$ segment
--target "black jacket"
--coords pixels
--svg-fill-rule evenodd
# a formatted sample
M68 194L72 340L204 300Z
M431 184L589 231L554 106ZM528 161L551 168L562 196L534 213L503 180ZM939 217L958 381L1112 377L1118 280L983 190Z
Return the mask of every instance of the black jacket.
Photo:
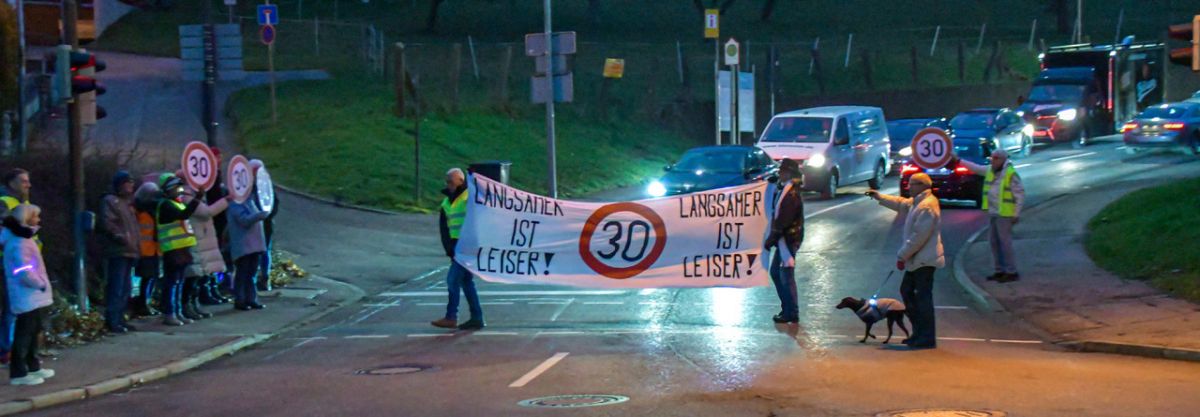
M456 245L458 240L450 237L447 221L447 216L444 209L439 208L440 217L439 218L439 227L442 243L446 256L453 258ZM468 188L464 185L452 192L446 190L442 190L442 194L446 196L450 201L454 201L459 196Z
M782 200L771 222L771 231L765 243L766 248L773 248L782 237L794 255L799 250L804 238L804 209L800 184L797 180L787 193L781 196Z

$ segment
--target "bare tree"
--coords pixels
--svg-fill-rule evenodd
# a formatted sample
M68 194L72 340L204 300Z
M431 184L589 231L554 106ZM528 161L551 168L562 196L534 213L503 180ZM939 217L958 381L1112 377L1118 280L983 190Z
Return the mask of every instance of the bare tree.
M760 18L762 22L768 22L770 19L775 9L776 0L765 0Z
M431 32L436 30L437 20L438 20L440 5L446 0L430 0L430 9L426 24L426 30Z

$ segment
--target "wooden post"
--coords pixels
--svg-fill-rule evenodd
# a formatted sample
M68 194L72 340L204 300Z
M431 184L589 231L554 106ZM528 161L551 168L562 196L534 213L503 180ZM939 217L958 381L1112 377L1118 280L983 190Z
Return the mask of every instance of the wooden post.
M457 113L459 109L460 93L461 58L462 56L462 46L459 42L452 45L451 74L451 82L452 112Z
M508 88L511 65L513 57L513 48L510 44L505 47L504 57L502 61L501 71L499 79L498 98L501 106L506 112L509 108L509 97Z
M685 83L684 74L684 67L682 50L680 42L677 39L676 43L677 69L679 80L681 85Z
M397 117L404 117L406 113L405 110L405 96L404 94L406 69L405 64L405 45L400 42L394 43L394 85L396 96L396 104L395 113Z
M408 79L408 87L413 99L415 117L413 133L414 135L414 205L420 205L421 186L420 141L421 143L420 132L421 122L423 118L417 85L419 81L416 76ZM402 71L395 71L399 73Z
M966 62L965 59L965 45L963 42L959 42L957 50L958 76L960 83L965 83Z
M993 69L996 65L998 58L1000 46L1000 42L998 40L994 45L993 49L984 71L983 78L983 82L990 82Z
M320 55L320 31L319 16L314 16L314 45L315 55L319 57Z
M868 89L873 90L876 88L873 82L872 71L870 60L870 51L864 47L862 54L862 61L864 78L867 85Z
M472 37L468 35L468 43L469 51L473 69L474 76L477 83L480 79L480 75L479 68L477 60L476 53Z
M915 85L919 84L918 63L918 55L916 45L912 46L910 51L911 67L911 75L912 83Z
M818 91L820 95L824 95L826 91L823 74L820 57L819 46L815 44L812 50L811 50L813 74L818 86Z

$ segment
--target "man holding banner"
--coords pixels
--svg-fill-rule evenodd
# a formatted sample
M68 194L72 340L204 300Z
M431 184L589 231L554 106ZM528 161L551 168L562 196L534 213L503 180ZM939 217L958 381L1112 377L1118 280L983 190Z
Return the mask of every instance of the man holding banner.
M445 181L446 187L442 193L446 195L441 204L439 226L442 243L447 256L452 258L447 277L448 299L446 316L430 323L434 326L444 328L457 328L461 330L478 330L485 326L481 307L471 271L454 260L455 250L466 218L468 198L466 179L462 169L452 168L447 172ZM467 322L458 326L457 319L460 289L467 300L471 317Z
M764 252L775 250L770 266L770 275L781 301L781 312L772 319L777 323L798 323L798 298L795 277L795 259L804 237L804 212L803 201L800 195L800 185L801 173L798 163L791 159L782 159L779 171L779 180L768 194L773 196L772 203L767 209L771 215L770 232L764 244Z

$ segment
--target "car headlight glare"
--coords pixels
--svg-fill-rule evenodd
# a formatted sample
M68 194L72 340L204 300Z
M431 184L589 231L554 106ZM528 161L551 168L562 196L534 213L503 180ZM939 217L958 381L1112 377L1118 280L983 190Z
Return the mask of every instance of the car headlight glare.
M664 184L658 180L654 180L648 185L647 190L647 194L653 197L661 197L666 195L667 190Z
M1062 110L1057 113L1058 118L1063 121L1071 121L1075 120L1078 115L1077 109L1068 109Z
M821 154L815 154L807 160L806 165L819 168L824 166L827 162L825 157Z
M1029 124L1026 124L1022 129L1022 133L1026 136L1033 136L1035 132L1035 129L1033 125Z
M903 157L910 157L912 154L912 150L911 146L907 146L899 150L898 154Z

